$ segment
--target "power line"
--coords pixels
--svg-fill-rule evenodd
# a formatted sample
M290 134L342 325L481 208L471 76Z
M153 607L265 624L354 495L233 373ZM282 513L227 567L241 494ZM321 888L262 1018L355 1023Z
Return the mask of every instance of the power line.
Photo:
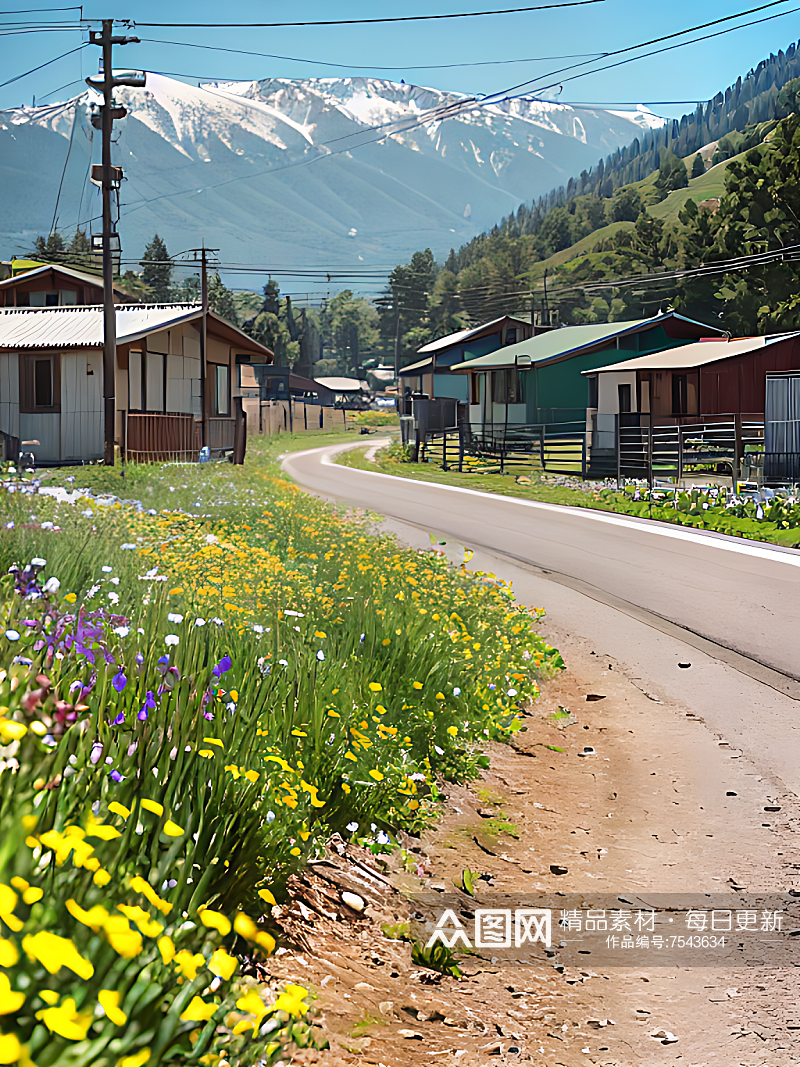
M231 53L336 68L393 71L430 70L503 65L548 61L575 58L602 58L609 53L601 52L500 60L467 62L440 64L424 64L400 66L386 66L358 63L346 63L266 53L255 51L177 41L142 38L142 43L147 43Z
M0 11L0 15L29 13L38 13L56 11L67 11L78 10L82 14L82 5L70 5L72 6L39 8L33 9L21 9Z
M31 74L48 66L77 52L86 47L88 42L83 42L81 45L63 54L45 62L31 69L4 82L0 83L0 89L26 77Z
M118 20L126 25L159 28L244 28L248 29L261 28L302 27L399 23L436 20L444 20L505 14L510 14L575 7L605 2L605 0L565 0L559 3L514 8L445 14L389 17L361 19L262 23L169 23L143 22L136 20Z
M603 58L607 58L644 48L691 33L740 18L788 2L788 0L770 0L770 2L751 9L698 25L657 38L642 42L636 45L610 52ZM536 78L511 87L496 95L509 94L542 79ZM595 73L601 70L610 69L610 67L602 67L595 71L590 71L585 73ZM550 74L543 77L554 76L562 71L555 71ZM684 42L680 46L695 42ZM550 87L545 85L540 91ZM779 14L787 14L792 12L783 12ZM610 66L616 66L621 64L614 64ZM575 80L572 78L564 80ZM647 58L642 56L637 58ZM715 35L707 35L710 37ZM699 40L708 38L700 38Z

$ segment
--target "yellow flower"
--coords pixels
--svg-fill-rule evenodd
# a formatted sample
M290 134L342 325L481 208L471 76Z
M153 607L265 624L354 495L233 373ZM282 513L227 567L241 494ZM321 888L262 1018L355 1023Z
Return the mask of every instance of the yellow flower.
M0 972L0 1015L13 1013L19 1010L25 1000L25 994L21 992L16 992L12 991L9 978L6 974Z
M436 694L436 699L439 700L443 700L445 699L445 695L440 692Z
M257 782L260 776L259 772L253 770L249 770L245 772L244 777L253 783Z
M174 963L183 976L192 982L196 977L198 969L205 963L204 957L200 954L192 954L186 950L182 950L174 956Z
M26 936L23 940L22 948L30 958L38 960L50 974L56 974L63 965L85 980L94 975L94 967L90 962L80 955L72 941L46 931L40 931L35 934Z
M276 900L270 889L264 888L258 891L259 896L266 902L272 905L276 905Z
M199 918L202 924L207 927L218 930L224 937L231 931L231 924L229 919L221 913L210 909L204 909L199 914Z
M325 632L321 631L315 631L314 636L319 639L324 639L328 636Z
M206 1003L201 997L196 995L189 1004L179 1018L183 1021L205 1022L208 1021L220 1005L213 1003Z
M369 682L369 689L374 692L378 692L382 691L382 687L381 683L375 682Z
M179 826L171 820L167 820L162 829L164 834L170 837L177 837L182 835L185 831Z
M301 850L299 847L295 847L290 850L290 854L297 857L301 855Z
M159 923L152 919L150 915L143 909L137 906L123 905L118 905L118 910L137 925L142 934L149 937L156 937L163 932L163 926Z
M132 890L145 896L148 901L164 914L167 916L172 909L173 905L159 897L147 881L139 876L135 876L130 883Z
M121 916L110 916L104 925L105 933L112 948L124 958L133 958L143 950L143 942L140 933L132 929L127 919Z
M98 995L98 1002L111 1022L118 1026L124 1025L127 1021L127 1016L119 1007L121 996L120 992L109 990L101 990Z
M53 990L45 989L39 991L38 996L49 1006L57 1004L59 999L59 994Z
M0 918L11 930L18 931L22 928L23 923L13 912L18 900L18 896L10 886L0 883Z
M106 824L100 823L95 823L88 826L86 830L87 836L96 837L102 840L107 841L120 837L121 833L116 828Z
M103 869L99 869L94 873L93 880L94 884L99 887L103 887L111 881L111 877L110 873Z
M40 888L31 886L23 892L23 900L26 905L31 905L39 901L44 896L43 892Z
M164 808L162 804L148 799L144 799L140 801L141 807L160 817L164 815Z
M233 924L234 931L241 936L248 940L253 940L258 931L258 929L254 921L248 916L244 912L240 912L235 916Z
M458 733L457 727L453 725L447 728L447 731L451 736L456 737Z
M347 752L349 753L346 753L344 758L348 759L354 762L357 762L357 757L351 752Z
M379 782L384 779L384 775L380 772L374 769L369 771L369 775L376 781Z
M423 688L423 684L417 681L413 682L413 688L417 690L421 690Z
M12 1064L16 1064L21 1058L23 1051L18 1039L12 1034L7 1035L0 1033L0 1064L5 1065Z
M225 949L220 948L215 951L210 958L207 965L209 970L215 975L227 981L231 979L238 966L238 959L227 953Z
M175 946L170 936L164 935L156 942L163 961L165 965L169 964L175 955Z
M77 1013L74 998L66 998L59 1007L49 1007L36 1013L36 1018L41 1020L50 1031L66 1039L74 1041L80 1041L84 1040L92 1021L92 1012Z
M312 806L320 808L325 806L325 801L321 801L318 796L318 791L317 787L310 784L301 779L301 789L310 794Z
M0 967L7 968L13 967L17 963L19 958L19 954L15 944L8 939L0 938Z
M0 718L0 738L5 742L11 742L21 740L29 730L25 724L11 720Z
M214 738L204 738L202 743L215 745L221 748L225 747L224 746L222 741L218 739ZM233 696L233 692L229 695Z
M138 1052L121 1058L117 1062L116 1067L143 1067L151 1059L151 1051L148 1046Z
M98 932L104 925L109 916L108 911L100 905L96 905L87 911L80 907L74 899L68 899L65 905L70 914L80 922Z
M128 819L132 811L117 801L113 801L107 806L110 812L118 815L124 819Z
M309 994L308 990L301 986L289 983L269 1010L274 1011L285 1011L288 1015L300 1017L308 1011L308 1005L303 1002Z

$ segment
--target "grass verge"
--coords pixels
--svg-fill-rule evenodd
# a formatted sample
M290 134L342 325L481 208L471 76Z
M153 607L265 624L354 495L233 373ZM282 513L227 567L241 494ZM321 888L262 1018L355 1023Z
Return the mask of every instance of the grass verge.
M73 1067L158 1067L162 1064L273 1063L318 1040L309 1012L314 994L302 986L273 987L253 963L276 946L269 907L282 899L286 880L337 830L379 853L393 848L399 832L416 834L436 817L442 780L469 780L486 764L481 745L519 730L518 702L537 698L539 680L561 668L561 658L536 633L537 612L518 607L510 589L494 578L450 566L442 556L403 549L392 538L371 536L366 521L304 495L283 477L272 456L326 437L301 435L251 443L247 464L168 465L50 471L46 485L8 470L2 480L4 511L0 525L0 583L0 806L0 1062Z

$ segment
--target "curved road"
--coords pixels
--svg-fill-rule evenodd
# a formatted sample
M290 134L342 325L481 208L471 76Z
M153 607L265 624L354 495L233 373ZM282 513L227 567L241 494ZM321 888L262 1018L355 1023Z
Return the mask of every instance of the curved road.
M701 650L705 640L718 647L709 652L733 666L791 696L800 698L800 552L635 518L504 497L475 490L422 482L336 465L333 455L353 445L338 445L289 454L282 465L298 483L322 495L350 503L517 561L598 601L650 622L666 633L678 627Z

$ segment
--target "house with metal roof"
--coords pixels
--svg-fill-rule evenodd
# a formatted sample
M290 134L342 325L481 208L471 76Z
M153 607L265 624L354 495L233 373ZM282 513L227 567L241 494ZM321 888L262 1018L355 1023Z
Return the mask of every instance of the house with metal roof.
M241 393L240 367L253 363L272 363L273 352L199 304L137 304L116 306L115 444L132 458L150 456L196 456L203 442L217 452L233 451ZM0 428L6 457L15 458L20 450L33 453L37 464L83 463L104 457L103 373L103 311L102 307L0 308Z
M11 276L0 282L0 307L33 307L88 306L101 304L103 299L103 275L85 272L58 264L36 263L31 261L30 266L21 271L13 271ZM114 291L114 303L139 303L136 299L115 286Z
M581 373L590 382L590 391L596 398L596 439L593 448L614 449L617 420L632 425L659 426L718 421L739 415L753 421L764 422L767 375L800 370L800 332L790 334L733 339L706 340L620 362L610 362Z
M504 315L480 326L456 332L422 346L417 353L421 358L400 371L400 382L401 392L424 393L430 398L446 397L466 401L468 397L467 379L456 377L450 372L452 367L511 345L531 336L534 331L529 321L509 315Z
M630 321L562 327L545 332L453 366L449 372L455 377L462 376L468 383L470 425L485 432L492 426L578 424L591 430L597 407L583 372L616 363L621 363L646 353L660 352L683 346L707 336L721 336L723 331L670 312L650 318Z

